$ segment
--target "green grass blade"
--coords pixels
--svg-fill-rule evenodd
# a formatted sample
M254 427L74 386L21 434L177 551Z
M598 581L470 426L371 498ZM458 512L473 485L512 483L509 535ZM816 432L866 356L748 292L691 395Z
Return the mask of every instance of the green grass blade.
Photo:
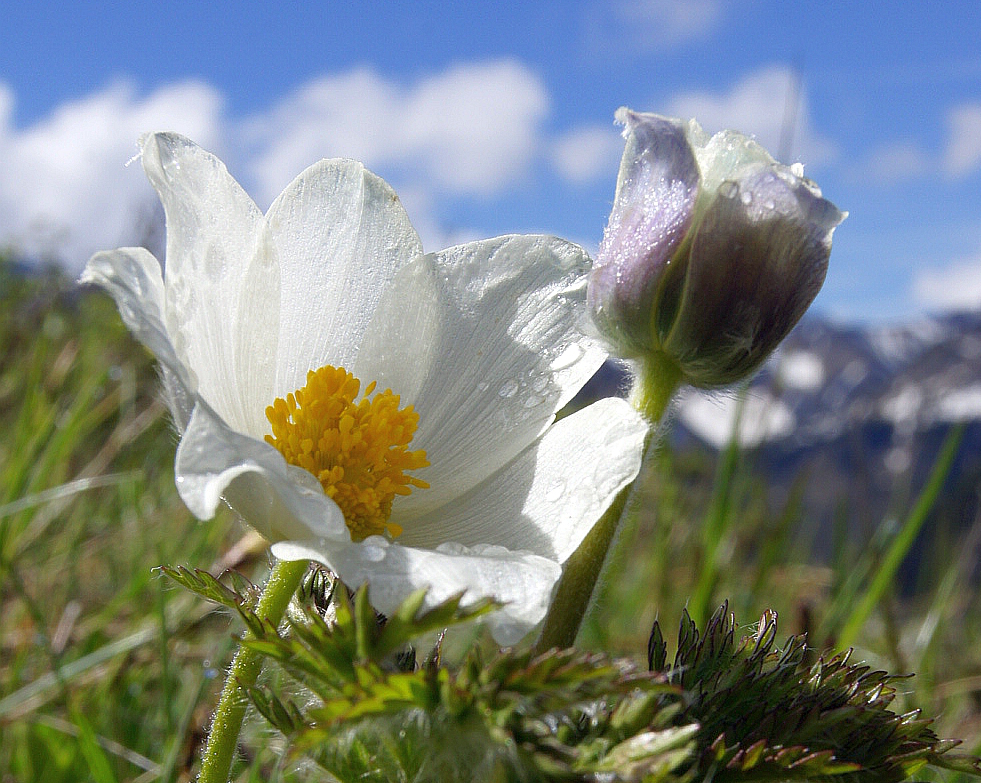
M733 517L732 512L734 487L742 451L739 441L739 433L746 392L742 389L730 441L726 447L719 464L713 488L713 494L703 528L703 561L688 609L689 614L696 624L705 623L712 609L711 605L718 578L718 557Z
M136 470L127 472L77 479L37 493L23 497L0 506L0 518L16 514L26 510L69 497L89 490L119 485L137 478L141 475Z
M32 710L35 701L43 701L58 689L62 680L68 681L118 656L129 652L154 640L159 633L159 625L154 621L135 632L105 645L91 653L65 665L57 673L49 671L0 700L0 720Z
M886 551L879 566L874 572L868 587L858 598L842 627L838 640L839 647L849 647L854 644L862 628L882 598L893 583L897 571L913 544L934 505L949 474L963 438L964 425L954 428L946 439L927 482L912 510Z
M112 765L106 753L100 745L95 732L90 723L82 712L77 709L71 709L72 722L78 730L77 737L79 748L86 761L94 783L118 783L118 779L113 770Z

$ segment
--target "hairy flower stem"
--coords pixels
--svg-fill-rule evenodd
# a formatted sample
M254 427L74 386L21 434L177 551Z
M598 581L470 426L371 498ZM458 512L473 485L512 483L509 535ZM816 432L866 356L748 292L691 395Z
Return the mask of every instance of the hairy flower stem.
M546 616L541 634L535 645L535 653L541 653L553 648L566 648L572 646L580 629L601 574L628 519L637 511L644 478L655 451L657 440L657 427L683 378L681 368L663 353L647 358L640 369L631 393L631 404L649 420L650 428L645 439L642 464L636 479L621 491L566 563L551 606Z
M674 395L684 379L682 368L676 361L663 352L652 352L643 359L630 394L630 403L647 419L653 431L657 427ZM645 450L645 462L648 455Z
M247 705L246 689L255 683L262 666L262 655L243 646L236 653L225 682L212 724L202 762L199 783L227 783L237 742ZM277 625L309 565L306 561L280 561L273 568L264 588L255 611L256 616Z

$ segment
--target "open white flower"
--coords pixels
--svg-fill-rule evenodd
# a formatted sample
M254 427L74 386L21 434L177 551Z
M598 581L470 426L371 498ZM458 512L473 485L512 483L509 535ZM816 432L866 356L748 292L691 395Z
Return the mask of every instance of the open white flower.
M412 590L427 585L431 604L466 589L468 597L492 596L506 605L489 619L498 642L513 643L543 618L562 565L618 492L639 470L645 425L627 403L610 398L553 423L555 415L606 358L603 349L581 333L588 259L579 247L549 236L506 236L426 254L392 188L353 160L323 160L300 174L263 215L216 157L178 135L157 133L141 139L142 165L164 204L167 222L167 275L150 252L136 247L95 254L82 277L110 291L126 324L159 359L169 404L182 437L175 457L178 492L194 514L208 520L223 500L274 544L277 558L320 560L352 587L369 582L372 603L388 612Z

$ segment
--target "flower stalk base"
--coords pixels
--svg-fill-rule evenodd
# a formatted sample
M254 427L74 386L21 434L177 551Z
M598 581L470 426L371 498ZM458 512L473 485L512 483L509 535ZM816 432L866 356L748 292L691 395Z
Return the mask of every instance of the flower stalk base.
M653 352L643 358L638 368L638 374L631 392L630 401L634 408L644 416L653 428L661 421L673 396L684 379L682 366L664 352Z
M261 670L263 658L259 653L242 646L236 654L225 682L208 737L207 745L202 761L199 783L227 783L238 738L248 702L245 690L254 684ZM256 608L256 615L274 624L279 623L308 566L306 561L280 561L273 567Z

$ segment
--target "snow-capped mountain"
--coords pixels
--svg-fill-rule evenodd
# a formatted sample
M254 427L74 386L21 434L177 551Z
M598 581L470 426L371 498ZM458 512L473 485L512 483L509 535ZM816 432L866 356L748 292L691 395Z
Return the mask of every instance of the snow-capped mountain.
M807 521L817 527L816 544L827 538L820 532L841 509L846 509L850 522L871 528L892 516L902 519L925 483L944 442L957 424L964 424L964 436L937 510L951 530L966 530L978 512L981 489L981 313L946 315L897 327L843 327L811 316L800 324L743 393L705 393L688 390L676 403L671 439L679 447L720 449L738 432L739 443L770 482L776 500L786 496L792 483L804 476L804 503Z
M893 429L897 448L916 432L938 425L981 420L981 315L960 314L917 322L905 327L871 328L841 327L811 317L800 324L752 382L744 397L731 392L710 394L689 391L677 402L677 425L716 449L731 439L740 407L738 436L742 446L776 445L806 447L837 440L855 427L877 421Z

